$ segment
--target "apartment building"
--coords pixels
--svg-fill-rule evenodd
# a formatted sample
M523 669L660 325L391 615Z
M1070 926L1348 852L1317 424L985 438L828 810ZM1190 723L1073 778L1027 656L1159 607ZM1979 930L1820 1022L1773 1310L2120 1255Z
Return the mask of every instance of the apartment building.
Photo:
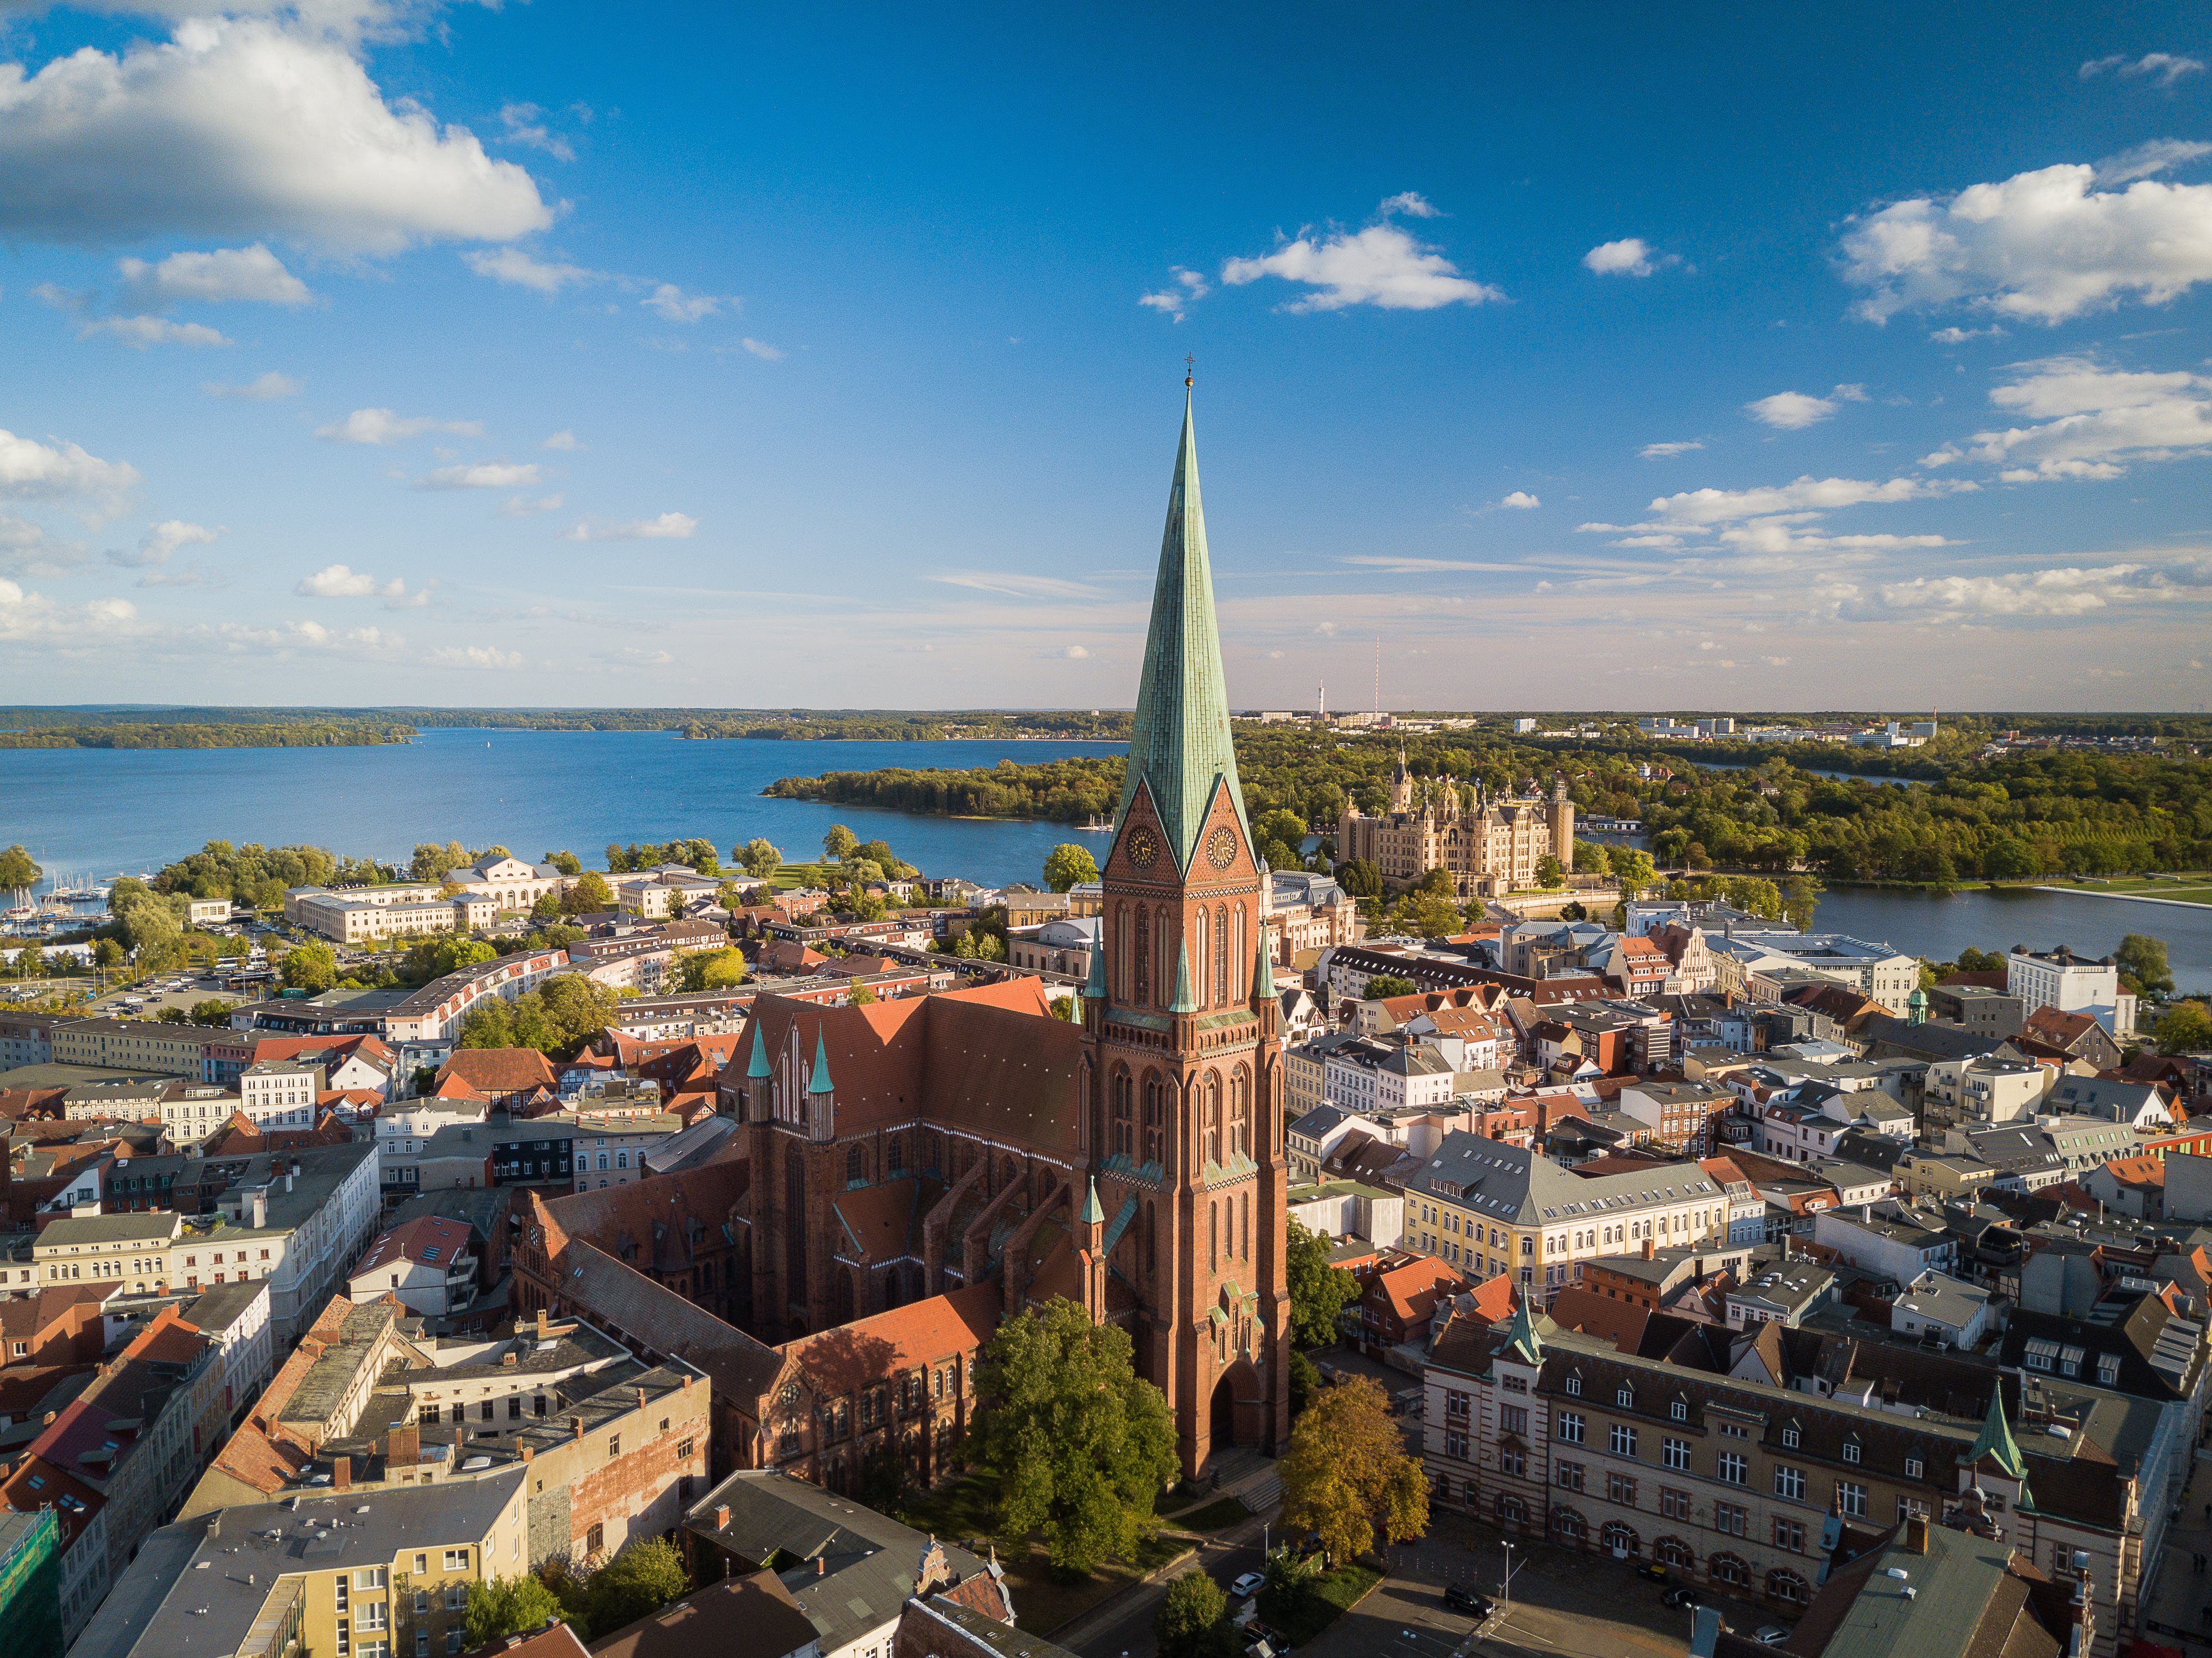
M198 1081L204 1076L207 1048L211 1034L207 1028L141 1019L88 1018L60 1021L52 1026L49 1037L52 1063L162 1074Z
M2078 957L2063 944L2048 951L2036 951L2018 944L2007 954L2007 995L2018 999L2029 1015L2044 1007L2091 1015L2112 1037L2126 1037L2134 1033L2136 998L2120 990L2118 966L2112 957L2094 959Z
M1610 1340L1553 1327L1522 1303L1508 1326L1456 1318L1432 1349L1425 1379L1424 1454L1435 1503L1575 1551L1660 1564L1678 1576L1795 1616L1807 1606L1843 1523L1875 1530L1917 1518L1940 1520L1963 1505L2001 1523L2020 1552L2046 1572L2086 1559L2098 1617L2091 1658L2109 1658L2134 1628L2137 1597L2156 1538L2145 1536L2146 1502L2157 1502L2156 1533L2169 1503L2159 1407L2154 1402L2044 1388L2037 1400L2067 1433L2037 1436L2023 1453L2003 1398L2014 1383L1996 1371L1963 1365L1950 1372L1958 1388L1979 1377L1989 1400L1980 1420L1907 1400L1891 1407L1881 1388L1826 1394L1796 1388L1778 1331L1742 1339L1741 1359L1708 1355L1709 1368L1616 1350ZM2132 1475L2113 1452L2145 1459Z
M1705 1083L1639 1081L1620 1090L1616 1108L1655 1130L1654 1143L1673 1152L1701 1157L1720 1149L1711 1129L1712 1119L1733 1112L1738 1102L1731 1090Z
M282 1658L289 1651L369 1658L423 1658L462 1651L468 1587L523 1571L528 1553L527 1470L518 1467L492 1478L385 1489L370 1494L345 1490L228 1510L172 1524L152 1534L72 1649L76 1658L172 1658L185 1653L221 1653L241 1658Z
M495 994L511 1001L537 987L547 975L568 965L567 951L554 950L515 954L456 971L422 986L381 1011L380 1034L391 1043L438 1043L453 1037L464 1015L482 996Z
M1504 1272L1540 1302L1576 1278L1582 1261L1641 1252L1647 1242L1662 1248L1726 1239L1730 1228L1730 1197L1699 1163L1687 1163L1588 1177L1571 1172L1536 1151L1470 1133L1449 1133L1421 1169L1406 1181L1406 1244L1438 1256L1478 1279Z
M1323 1060L1323 1091L1328 1102L1357 1111L1389 1112L1407 1108L1432 1108L1449 1106L1454 1094L1455 1072L1449 1060L1429 1046L1404 1040L1365 1037L1335 1045L1328 1051Z
M2033 1116L2044 1098L2054 1072L2007 1046L1996 1052L1969 1058L1930 1062L1924 1073L1923 1102L1925 1125L1932 1131L1956 1125L2002 1124Z
M1918 961L1884 943L1875 943L1841 934L1801 934L1787 929L1754 932L1736 931L1722 937L1707 932L1707 946L1714 967L1716 987L1723 993L1744 995L1756 1000L1778 1001L1808 973L1850 986L1899 1017L1909 1014L1911 996L1918 987Z
M307 1127L313 1125L318 1099L327 1085L325 1067L319 1063L295 1058L256 1059L240 1076L240 1110L260 1128Z

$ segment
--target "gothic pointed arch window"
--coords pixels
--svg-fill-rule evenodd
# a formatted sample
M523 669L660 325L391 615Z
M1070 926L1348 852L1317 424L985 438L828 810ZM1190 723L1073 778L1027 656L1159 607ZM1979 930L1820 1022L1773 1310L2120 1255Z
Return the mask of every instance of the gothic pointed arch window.
M1204 1084L1204 1108L1205 1158L1217 1167L1224 1164L1222 1088L1218 1072L1208 1071Z
M1129 991L1126 981L1130 963L1127 905L1116 904L1112 924L1110 959L1114 967L1113 992L1125 1000L1128 999Z
M1149 912L1140 905L1135 914L1133 944L1130 957L1133 981L1129 998L1133 1004L1141 1006L1151 1000L1150 943Z
M1209 954L1210 918L1204 906L1200 904L1194 913L1194 994L1197 1006L1203 1007L1212 1005L1206 976Z
M1218 905L1215 912L1212 1001L1215 1005L1225 1005L1230 999L1230 967L1228 911L1226 905Z
M1174 998L1176 973L1176 962L1173 926L1168 910L1163 906L1155 915L1155 1005L1163 1008L1170 1007Z
M1231 1115L1230 1138L1231 1154L1249 1159L1253 1157L1251 1080L1249 1072L1240 1064L1231 1078Z
M1113 1073L1110 1084L1112 1121L1109 1147L1112 1153L1125 1156L1133 1155L1134 1134L1133 1106L1133 1082L1126 1067L1117 1066Z

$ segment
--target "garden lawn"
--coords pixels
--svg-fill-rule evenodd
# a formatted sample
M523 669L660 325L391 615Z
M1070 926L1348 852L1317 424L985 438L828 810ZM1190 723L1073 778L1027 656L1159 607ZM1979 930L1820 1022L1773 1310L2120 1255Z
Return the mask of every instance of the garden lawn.
M1008 1539L992 1533L998 1486L990 1474L975 1473L932 1491L912 1494L891 1510L903 1523L985 1555L994 1543L1016 1608L1018 1628L1044 1637L1088 1612L1130 1583L1190 1552L1189 1541L1161 1533L1140 1544L1134 1562L1107 1561L1085 1578L1066 1583L1054 1576L1044 1546L1037 1538Z
M1168 1523L1175 1527L1189 1531L1212 1531L1239 1522L1251 1517L1251 1511L1236 1497L1225 1497L1200 1507L1177 1513L1169 1519Z
M1358 1564L1347 1564L1324 1576L1302 1578L1297 1599L1286 1606L1263 1592L1260 1616L1269 1627L1280 1632L1291 1647L1304 1647L1331 1623L1373 1590L1382 1579L1382 1573Z

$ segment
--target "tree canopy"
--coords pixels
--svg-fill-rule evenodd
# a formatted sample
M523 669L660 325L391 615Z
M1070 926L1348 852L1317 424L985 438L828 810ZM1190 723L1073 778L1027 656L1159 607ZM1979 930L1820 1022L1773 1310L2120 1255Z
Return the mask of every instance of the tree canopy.
M1294 1218L1289 1221L1285 1266L1291 1309L1293 1341L1304 1347L1328 1345L1339 1339L1339 1315L1361 1294L1358 1280L1351 1273L1330 1265L1331 1241L1327 1235L1312 1231Z
M748 874L757 879L767 879L783 861L779 849L763 837L756 837L732 851L732 857Z
M2171 993L2175 987L2166 941L2154 937L2131 932L2124 936L2115 953L2115 961L2124 981L2138 995L2155 997Z
M1315 1531L1334 1558L1348 1560L1372 1550L1378 1537L1393 1543L1421 1536L1428 1521L1427 1485L1421 1465L1407 1454L1399 1425L1389 1414L1388 1397L1377 1382L1355 1376L1319 1392L1292 1428L1289 1447L1278 1466L1284 1492L1282 1522L1288 1528Z
M1042 872L1048 886L1054 892L1065 893L1076 884L1097 881L1100 877L1095 857L1086 847L1074 843L1061 843L1052 849L1044 860Z
M1212 1655L1234 1653L1235 1642L1228 1637L1228 1600L1222 1588L1203 1567L1192 1569L1171 1580L1154 1613L1154 1631L1161 1658L1212 1658Z
M1397 975L1375 975L1368 980L1363 999L1374 1000L1416 994L1419 987L1411 979Z
M544 1627L550 1619L568 1621L556 1596L542 1580L532 1574L470 1583L463 1621L466 1643L471 1649L487 1645L508 1635L530 1632Z
M682 989L687 992L702 992L729 987L743 982L750 969L741 951L733 946L716 950L697 951L681 958L678 977Z
M338 979L336 953L330 944L319 941L312 941L296 945L286 953L280 964L280 973L285 987L318 993L331 988Z
M562 909L570 914L605 914L617 908L612 888L603 876L595 872L586 872L568 884L562 896Z
M2212 1014L2203 1001L2183 1000L2172 1003L2161 1012L2152 1031L2161 1054L2201 1054L2212 1049Z
M0 852L0 890L14 891L31 888L43 877L43 870L31 857L23 845L18 842Z
M832 825L823 836L822 843L825 857L833 861L842 861L859 846L858 838L847 825L837 823Z
M998 1529L1015 1536L1042 1530L1052 1566L1063 1573L1086 1574L1105 1558L1131 1558L1140 1538L1154 1527L1153 1501L1176 1472L1175 1429L1162 1394L1133 1370L1131 1339L1116 1326L1094 1326L1079 1304L1059 1297L1001 1323L976 1367L979 1409L972 1419L970 1454L999 1477Z
M690 1590L689 1573L676 1546L661 1537L635 1538L591 1574L583 1587L591 1628L595 1636L605 1636L655 1612Z

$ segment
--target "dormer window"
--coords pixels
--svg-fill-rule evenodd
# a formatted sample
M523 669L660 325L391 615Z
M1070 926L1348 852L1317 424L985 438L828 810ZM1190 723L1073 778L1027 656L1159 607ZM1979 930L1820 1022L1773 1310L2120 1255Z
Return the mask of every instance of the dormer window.
M1689 1411L1688 1401L1685 1399L1679 1398L1671 1403L1669 1409L1670 1419L1678 1422L1685 1422L1688 1419Z
M1627 1386L1622 1386L1616 1392L1616 1405L1624 1408L1632 1408L1634 1404L1634 1395L1632 1388Z
M1843 1460L1849 1464L1859 1464L1862 1461L1862 1447L1856 1440L1847 1440L1843 1446Z
M1793 1422L1784 1428L1782 1433L1782 1444L1786 1448L1797 1448L1801 1443L1801 1433L1799 1426Z
M1583 1393L1582 1380L1578 1373L1570 1373L1565 1382L1565 1392L1571 1396L1580 1397Z

